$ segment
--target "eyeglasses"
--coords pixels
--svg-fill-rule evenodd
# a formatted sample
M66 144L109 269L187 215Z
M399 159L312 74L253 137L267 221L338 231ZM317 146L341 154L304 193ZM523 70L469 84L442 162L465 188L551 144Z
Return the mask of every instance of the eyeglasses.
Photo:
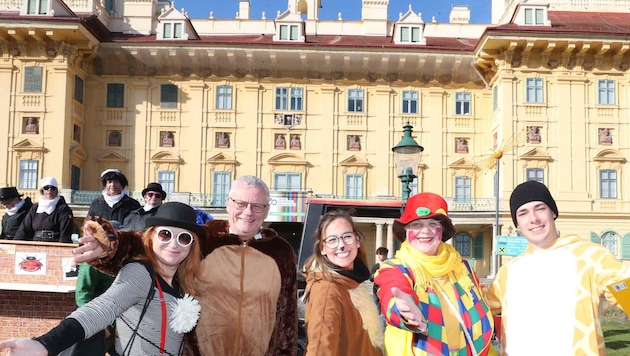
M152 198L156 197L161 199L162 197L161 193L149 192L148 192L144 195L147 197Z
M156 230L156 234L160 242L165 244L169 244L173 240L174 236L173 231L165 227L161 227ZM176 235L176 240L179 245L183 247L190 246L194 240L193 236L187 231L183 231Z
M347 245L351 245L355 243L357 239L357 235L353 232L354 233L347 233L343 234L340 238L339 236L333 235L326 237L324 241L325 245L329 248L334 248L338 247L341 240L343 240L344 244Z
M46 191L49 190L57 190L57 187L52 186L48 185L41 188Z
M418 219L407 224L405 227L406 230L421 230L426 227L433 231L437 228L442 227L441 223L439 221L432 219Z
M251 206L251 210L257 213L259 213L263 211L268 205L268 204L255 203L251 203L246 201L238 200L236 200L230 197L227 198L232 201L234 205L237 210L243 210L247 209L248 206Z

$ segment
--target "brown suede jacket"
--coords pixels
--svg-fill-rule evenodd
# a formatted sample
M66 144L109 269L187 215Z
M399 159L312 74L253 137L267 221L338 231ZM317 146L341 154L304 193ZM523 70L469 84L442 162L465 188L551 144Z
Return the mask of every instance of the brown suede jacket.
M229 234L229 224L225 221L214 220L206 223L206 238L200 241L203 259L201 275L204 280L199 282L196 298L201 306L201 316L193 334L189 332L183 354L199 355L199 349L202 355L264 356L296 355L298 339L296 257L291 245L271 229L262 229L260 238L243 242L238 236ZM114 276L125 263L145 253L138 232L116 232L119 241L111 244L115 251L111 251L107 257L91 262L93 267Z

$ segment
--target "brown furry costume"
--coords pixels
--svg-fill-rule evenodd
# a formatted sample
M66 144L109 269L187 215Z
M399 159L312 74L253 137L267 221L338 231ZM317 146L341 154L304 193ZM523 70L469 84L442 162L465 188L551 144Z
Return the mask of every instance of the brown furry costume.
M198 354L197 345L203 355L264 356L296 355L297 351L297 296L296 257L291 246L272 229L262 229L260 238L243 242L238 236L230 234L228 222L215 220L206 223L206 238L200 242L203 259L201 268L204 281L200 281L197 298L202 308L200 319L195 330L186 340L185 354ZM143 247L137 232L116 232L117 243L111 243L107 257L93 261L92 266L114 276L126 262L143 253Z

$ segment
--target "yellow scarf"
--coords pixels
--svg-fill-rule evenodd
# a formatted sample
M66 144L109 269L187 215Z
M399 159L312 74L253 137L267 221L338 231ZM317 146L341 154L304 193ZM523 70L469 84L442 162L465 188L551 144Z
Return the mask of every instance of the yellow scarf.
M408 241L404 241L401 246L400 250L396 253L396 258L404 262L410 266L416 279L416 284L417 288L424 288L431 287L434 291L439 287L434 284L433 278L437 278L445 276L451 272L454 276L455 280L459 282L462 288L468 293L473 286L473 282L468 275L468 270L462 262L462 257L453 246L441 242L438 248L438 252L436 256L426 255L410 245Z

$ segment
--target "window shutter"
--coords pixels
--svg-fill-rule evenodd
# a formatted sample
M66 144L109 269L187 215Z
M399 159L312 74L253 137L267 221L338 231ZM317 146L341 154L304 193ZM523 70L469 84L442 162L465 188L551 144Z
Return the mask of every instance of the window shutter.
M630 233L627 234L621 238L621 250L620 259L625 260L630 260Z
M593 232L591 232L591 236L590 238L591 242L593 242L599 244L601 241L600 236L597 234Z

